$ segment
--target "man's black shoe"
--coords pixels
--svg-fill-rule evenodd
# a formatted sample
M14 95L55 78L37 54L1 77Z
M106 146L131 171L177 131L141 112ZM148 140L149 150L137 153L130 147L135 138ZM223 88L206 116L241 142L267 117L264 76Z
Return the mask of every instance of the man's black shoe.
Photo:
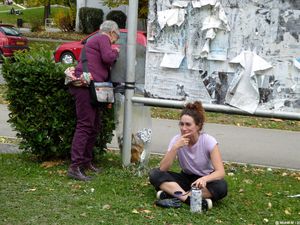
M95 167L93 164L90 163L88 164L83 168L86 170L93 171L91 172L97 173L101 173L102 171L102 169L100 168Z
M70 167L69 168L67 174L68 177L78 180L83 181L90 181L91 179L91 177L89 177L83 174L80 169L79 167L74 168Z

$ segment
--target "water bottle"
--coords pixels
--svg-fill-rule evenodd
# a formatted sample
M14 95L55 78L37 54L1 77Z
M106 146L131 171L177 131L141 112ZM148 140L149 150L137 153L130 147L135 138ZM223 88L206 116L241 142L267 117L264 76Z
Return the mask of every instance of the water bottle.
M190 205L190 211L194 213L201 213L202 211L202 193L201 189L197 188L199 187L193 186L191 190Z

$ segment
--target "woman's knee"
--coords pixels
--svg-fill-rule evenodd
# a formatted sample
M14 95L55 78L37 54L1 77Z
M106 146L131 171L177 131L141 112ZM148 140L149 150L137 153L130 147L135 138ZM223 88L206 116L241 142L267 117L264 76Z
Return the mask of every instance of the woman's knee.
M227 196L228 190L228 186L226 181L224 180L221 181L219 185L220 185L219 190L220 194L219 192L219 199L221 199Z
M217 180L210 183L208 183L207 188L211 194L212 195L212 199L213 201L217 201L227 196L228 189L227 182L224 180Z
M155 186L156 182L157 184L158 179L160 176L161 172L159 168L156 168L152 169L149 173L149 180L151 184Z

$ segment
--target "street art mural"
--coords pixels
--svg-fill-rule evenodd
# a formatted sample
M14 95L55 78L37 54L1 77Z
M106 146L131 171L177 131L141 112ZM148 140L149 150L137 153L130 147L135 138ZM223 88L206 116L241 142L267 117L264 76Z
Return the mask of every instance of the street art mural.
M150 0L147 31L148 39L145 74L145 96L154 98L189 101L200 100L205 103L229 105L253 114L257 109L283 111L300 113L300 1L292 0L159 0Z

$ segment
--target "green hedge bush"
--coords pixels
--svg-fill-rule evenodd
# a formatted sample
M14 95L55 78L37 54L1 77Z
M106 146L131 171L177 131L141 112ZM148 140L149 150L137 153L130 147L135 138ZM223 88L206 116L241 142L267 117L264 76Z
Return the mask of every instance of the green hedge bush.
M3 77L5 78L7 85L6 99L9 103L8 107L10 111L9 118L9 122L17 132L17 137L21 139L20 148L35 155L42 160L53 158L59 158L63 159L69 157L72 139L75 128L76 120L74 100L72 98L64 84L64 71L67 66L62 64L55 64L52 56L52 52L41 49L25 52L18 52L15 55L13 64L9 58L4 58L3 69ZM100 136L97 141L95 152L97 154L102 153L107 143L111 141L114 128L113 115L113 109L105 109L102 117L104 121Z
M79 26L83 33L89 34L99 29L100 24L102 24L103 20L103 13L102 9L93 8L87 7L81 7L79 11Z
M121 11L117 10L112 10L114 11L110 11L107 15L106 18L108 20L112 20L116 22L118 24L119 28L123 29L126 28L126 23L127 17L125 13Z

